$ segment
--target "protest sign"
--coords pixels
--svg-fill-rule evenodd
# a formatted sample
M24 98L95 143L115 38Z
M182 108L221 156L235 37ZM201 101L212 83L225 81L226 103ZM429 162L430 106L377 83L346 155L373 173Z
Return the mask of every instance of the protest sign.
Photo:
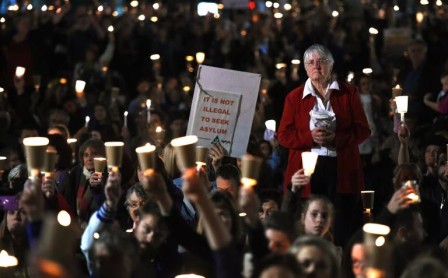
M261 75L206 66L200 66L198 70L197 82L196 83L187 131L187 135L196 135L199 139L198 145L209 147L214 143L220 143L228 152L233 157L241 157L246 151L248 141L251 129L261 79Z

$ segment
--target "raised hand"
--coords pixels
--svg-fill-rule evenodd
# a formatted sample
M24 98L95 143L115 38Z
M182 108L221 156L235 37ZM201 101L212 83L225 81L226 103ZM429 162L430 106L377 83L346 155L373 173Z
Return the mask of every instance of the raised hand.
M251 227L255 227L259 219L258 213L261 203L257 195L252 187L242 187L239 191L239 203L240 211L247 214L244 218L245 223Z
M213 144L211 148L209 150L209 155L212 159L212 165L215 171L221 166L223 158L228 155L227 151L226 150L221 144L217 143L218 144Z
M302 187L310 182L310 177L305 175L304 173L304 169L301 169L294 173L294 174L291 178L291 185L292 183L291 191L294 192L298 192Z
M414 192L412 188L407 187L405 188L401 188L394 193L389 202L387 206L387 208L392 214L396 214L397 212L406 208L410 205L413 201L407 197L409 194Z
M20 198L21 207L23 208L27 215L29 220L32 222L38 221L43 219L44 211L44 207L45 201L41 190L36 189L41 188L42 184L41 179L36 177L31 180L27 180Z
M117 173L111 172L107 180L106 185L104 189L106 199L105 203L108 208L115 211L117 208L120 197L121 192L120 185L120 177Z

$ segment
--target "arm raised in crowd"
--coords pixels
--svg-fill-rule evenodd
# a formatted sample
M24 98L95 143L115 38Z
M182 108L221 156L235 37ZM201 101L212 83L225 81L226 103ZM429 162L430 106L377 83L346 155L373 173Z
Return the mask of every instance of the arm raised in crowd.
M92 273L92 262L89 255L89 252L93 245L94 241L94 234L102 231L113 222L117 208L120 196L120 179L119 175L115 173L111 173L107 181L106 185L104 189L106 197L106 200L103 204L98 211L97 211L92 215L86 228L82 236L81 241L81 249L87 261L88 268L90 273Z

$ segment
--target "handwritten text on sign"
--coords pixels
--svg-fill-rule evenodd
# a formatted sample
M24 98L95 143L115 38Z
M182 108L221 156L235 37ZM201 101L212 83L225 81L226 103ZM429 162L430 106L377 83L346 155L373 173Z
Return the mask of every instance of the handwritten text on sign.
M218 136L221 143L228 148L232 145L233 136L239 111L240 95L218 92L208 91L207 93L201 92L198 104L195 113L196 115L193 130L193 134L196 134L200 138L208 140L213 140Z

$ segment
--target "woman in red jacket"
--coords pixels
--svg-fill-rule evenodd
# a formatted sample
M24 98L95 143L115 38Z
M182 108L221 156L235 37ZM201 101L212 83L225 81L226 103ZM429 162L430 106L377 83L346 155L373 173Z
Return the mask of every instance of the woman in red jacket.
M333 56L327 48L318 44L309 47L304 54L304 61L308 79L305 84L291 91L286 98L283 114L278 133L278 140L281 145L289 149L288 163L285 176L285 191L294 173L303 168L301 153L307 151L317 152L319 156L315 171L311 178L311 184L302 188L302 197L306 198L312 193L327 196L334 204L336 209L335 230L336 243L342 244L350 235L352 223L343 223L355 210L357 200L364 185L361 161L357 145L361 143L371 134L356 88L345 82L336 81L332 78ZM342 224L342 229L339 236L338 227Z

